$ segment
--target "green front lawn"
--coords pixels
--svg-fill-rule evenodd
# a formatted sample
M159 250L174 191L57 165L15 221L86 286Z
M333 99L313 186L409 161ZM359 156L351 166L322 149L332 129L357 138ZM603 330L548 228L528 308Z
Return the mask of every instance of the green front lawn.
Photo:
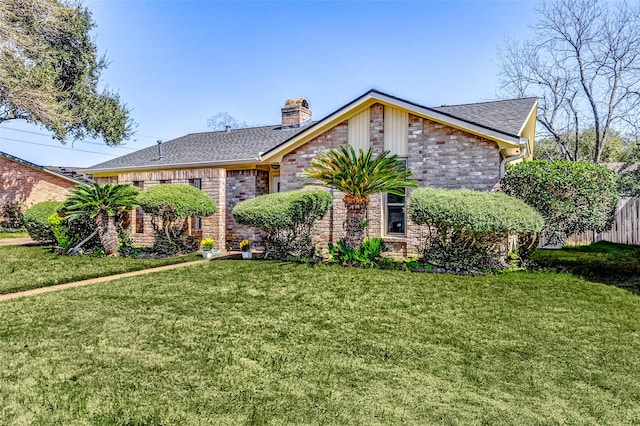
M640 246L632 246L601 241L587 246L571 246L565 247L561 250L537 250L532 257L533 263L540 267L569 272L587 279L617 286L628 290L640 295Z
M0 239L24 238L28 238L30 235L26 232L4 232L0 231Z
M111 257L63 256L52 252L49 247L39 246L2 246L0 250L0 294L9 293L104 276L200 259L202 258L194 255L160 259L142 259Z
M518 272L475 277L372 270L253 261L217 261L202 265L0 303L0 419L9 424L445 424L631 424L640 418L640 297L618 288L594 283L567 274Z

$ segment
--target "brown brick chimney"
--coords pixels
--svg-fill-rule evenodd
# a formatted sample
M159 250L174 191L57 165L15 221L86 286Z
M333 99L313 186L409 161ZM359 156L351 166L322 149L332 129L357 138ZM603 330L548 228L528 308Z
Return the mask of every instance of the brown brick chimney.
M295 98L286 100L285 107L281 109L282 115L282 128L292 128L299 127L312 119L312 113L309 107L307 99L303 98Z

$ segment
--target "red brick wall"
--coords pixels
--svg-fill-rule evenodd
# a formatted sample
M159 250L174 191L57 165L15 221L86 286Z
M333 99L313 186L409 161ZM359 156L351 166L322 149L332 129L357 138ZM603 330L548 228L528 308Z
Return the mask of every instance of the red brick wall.
M258 229L237 224L232 214L232 210L239 202L269 193L269 172L261 170L251 169L253 170L228 170L226 176L226 241L227 247L237 250L239 247L239 242L244 239L250 239L254 246L260 245L261 235Z
M200 169L166 170L161 171L125 173L121 174L117 177L117 183L124 183L143 182L143 189L156 185L162 180L168 180L172 183L188 184L190 179L201 179L201 189L216 202L217 209L214 215L202 218L202 238L214 238L217 243L217 248L225 249L225 217L226 209L225 170L214 168ZM134 243L147 246L153 245L154 237L150 214L144 214L144 233L135 233L135 219L131 221L130 229ZM114 180L107 178L97 178L96 181L102 183Z
M46 201L62 201L66 199L69 189L75 187L75 183L69 181L56 176L5 158L0 156L0 205L17 202L21 204L26 208L38 203Z

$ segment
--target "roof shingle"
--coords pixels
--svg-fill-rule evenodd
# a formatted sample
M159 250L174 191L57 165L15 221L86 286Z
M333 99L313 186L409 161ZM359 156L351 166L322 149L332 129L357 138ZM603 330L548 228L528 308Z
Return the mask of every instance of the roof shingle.
M260 152L265 152L304 130L307 126L296 128L282 128L278 125L238 129L190 134L162 143L163 156L159 159L158 146L152 146L90 167L87 171L118 168L155 166L171 166L198 163L233 162L253 161Z

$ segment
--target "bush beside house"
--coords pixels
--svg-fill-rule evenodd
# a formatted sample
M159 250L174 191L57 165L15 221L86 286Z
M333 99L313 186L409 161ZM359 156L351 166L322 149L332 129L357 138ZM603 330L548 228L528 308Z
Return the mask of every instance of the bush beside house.
M537 235L543 227L544 221L541 215L521 201L503 194L468 190L451 190L428 188L420 188L412 192L408 207L410 219L417 225L426 225L420 244L422 258L431 264L454 270L486 270L503 269L509 266L510 261L516 259L521 263L525 262L537 244ZM518 236L518 247L511 247L510 240Z
M611 227L618 198L618 180L615 174L602 165L584 162L561 161L557 162L541 161L533 161L515 165L509 169L500 182L502 191L523 201L537 210L545 218L545 233L552 244L561 243L562 239L572 234L584 232L588 230L599 232L605 231Z
M47 202L38 203L24 211L24 225L31 238L34 240L42 242L55 242L56 239L48 220L49 216L57 212L62 206L64 202L58 201L45 201Z
M332 203L333 197L328 191L320 190L297 190L288 192L263 195L239 203L233 210L233 215L237 223L244 225L260 228L264 233L265 258L286 259L293 257L304 258L314 257L315 251L311 236L315 223L325 215Z
M217 208L216 203L201 190L187 184L162 184L154 186L142 191L137 197L137 201L144 212L151 215L155 234L154 250L164 254L174 254L180 252L194 250L197 245L196 241L189 241L185 233L188 223L186 219L192 216L202 217L214 214Z

